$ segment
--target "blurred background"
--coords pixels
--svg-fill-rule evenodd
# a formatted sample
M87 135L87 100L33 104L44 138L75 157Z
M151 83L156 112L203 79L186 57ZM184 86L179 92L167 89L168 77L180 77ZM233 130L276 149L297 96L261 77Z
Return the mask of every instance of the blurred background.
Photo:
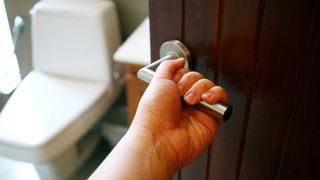
M32 7L39 1L36 0L0 0L0 37L1 41L0 46L0 111L4 107L10 97L23 78L32 70L31 35L31 18L29 12ZM100 163L119 140L125 132L132 119L139 99L145 89L146 85L135 78L135 74L136 70L144 65L149 61L149 57L139 57L139 52L135 52L142 61L134 62L130 58L128 63L124 62L123 55L133 50L125 49L118 55L121 62L125 67L126 77L129 77L125 81L123 88L120 89L119 95L114 102L109 110L103 115L102 120L97 123L94 128L98 128L104 138L101 139L97 148L87 162L73 175L71 179L86 179ZM149 54L149 47L143 47L148 46L149 38L148 30L149 26L147 21L148 13L148 0L114 0L119 21L121 36L121 43L124 43L140 25L140 30L147 33L142 41L147 43L142 45L143 54ZM40 179L32 164L31 163L14 160L0 156L0 179L20 180L23 179ZM133 38L133 43L137 43L141 41ZM22 18L21 23L17 17ZM127 90L129 85L132 90Z

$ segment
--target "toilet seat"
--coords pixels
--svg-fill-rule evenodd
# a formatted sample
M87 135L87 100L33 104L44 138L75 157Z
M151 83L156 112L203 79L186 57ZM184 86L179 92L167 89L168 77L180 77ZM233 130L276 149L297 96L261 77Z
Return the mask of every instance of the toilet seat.
M0 115L0 152L12 158L26 161L41 162L59 155L66 148L80 139L111 104L116 95L112 94L118 92L115 85L110 85L99 82L86 81L75 79L64 78L35 71L31 71L25 78L4 107Z

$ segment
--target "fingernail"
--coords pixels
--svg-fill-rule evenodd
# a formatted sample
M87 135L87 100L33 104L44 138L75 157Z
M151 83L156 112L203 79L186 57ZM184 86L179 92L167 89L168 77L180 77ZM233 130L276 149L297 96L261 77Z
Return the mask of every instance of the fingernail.
M214 103L216 98L215 94L211 92L207 92L203 94L202 95L202 99L206 101L208 103Z
M195 98L194 94L192 93L188 93L185 97L186 101L190 104L192 104Z
M202 99L209 99L214 95L210 92L204 92L206 93L202 94Z

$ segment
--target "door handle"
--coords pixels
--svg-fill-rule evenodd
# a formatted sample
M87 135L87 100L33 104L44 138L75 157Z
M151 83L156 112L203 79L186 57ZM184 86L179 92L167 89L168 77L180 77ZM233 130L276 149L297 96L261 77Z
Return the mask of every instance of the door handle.
M154 75L157 68L163 61L172 59L176 59L181 57L185 59L186 60L185 67L185 68L190 69L191 61L192 61L190 52L189 51L186 46L179 41L177 40L173 40L163 43L160 49L160 59L140 69L137 74L138 78L146 82L146 83L150 83ZM219 123L227 121L230 117L232 113L232 106L229 105L225 103L220 102L213 104L209 104L204 101L200 101L198 104L194 105L194 107L216 118L219 122Z

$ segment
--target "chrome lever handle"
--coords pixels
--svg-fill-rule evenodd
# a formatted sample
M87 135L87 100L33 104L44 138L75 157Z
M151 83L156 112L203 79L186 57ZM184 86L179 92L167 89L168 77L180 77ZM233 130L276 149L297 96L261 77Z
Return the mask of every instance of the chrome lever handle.
M177 40L172 40L164 43L162 45L160 49L160 57L162 58L140 69L137 74L138 78L146 82L146 83L150 83L154 75L157 68L163 61L171 59L176 59L181 57L185 59L186 61L185 66L188 70L191 63L191 56L189 51L184 44ZM219 123L227 121L230 117L232 113L232 106L229 105L224 103L220 102L213 104L209 104L204 101L201 101L201 102L195 105L194 107L216 118L219 122Z

